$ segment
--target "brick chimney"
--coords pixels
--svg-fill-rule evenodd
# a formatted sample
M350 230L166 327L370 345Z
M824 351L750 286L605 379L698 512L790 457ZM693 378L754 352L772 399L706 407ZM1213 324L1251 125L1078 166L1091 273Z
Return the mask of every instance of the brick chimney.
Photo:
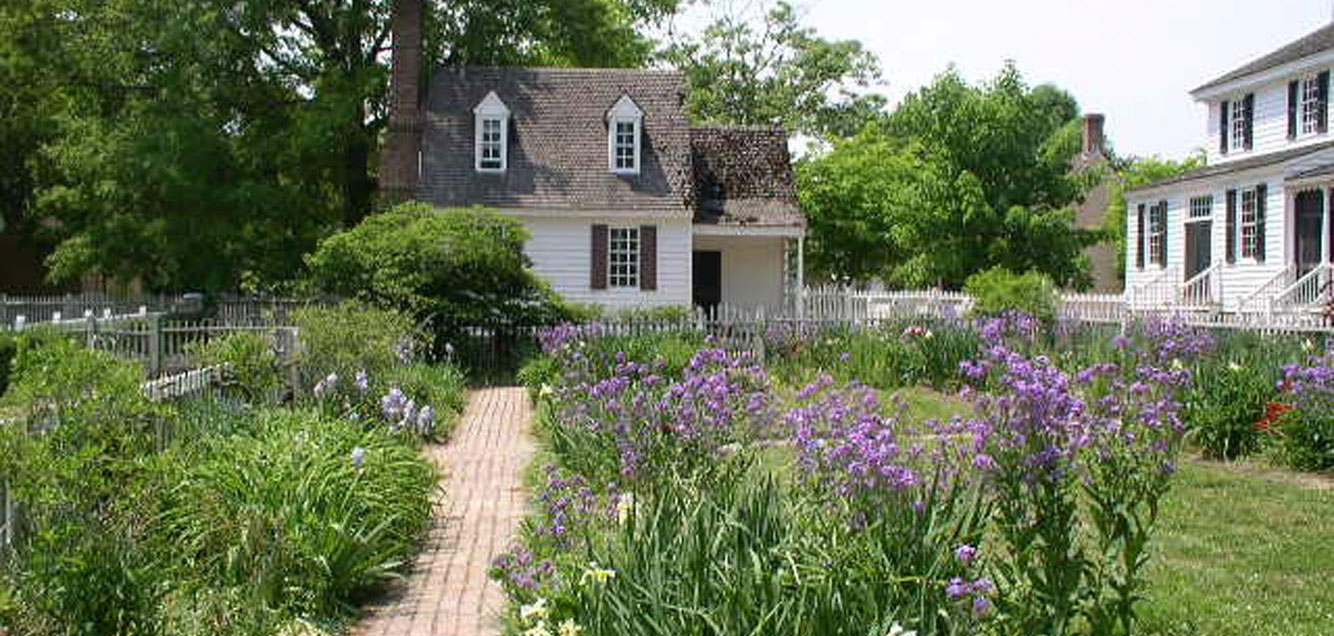
M1086 114L1083 119L1083 154L1085 158L1093 158L1105 156L1105 147L1104 130L1105 116L1101 114Z
M421 103L421 74L423 62L422 42L424 9L423 0L394 0L391 19L392 39L390 97L390 115L385 143L381 150L379 171L380 207L385 208L412 198L416 190L420 167L421 134L423 129Z

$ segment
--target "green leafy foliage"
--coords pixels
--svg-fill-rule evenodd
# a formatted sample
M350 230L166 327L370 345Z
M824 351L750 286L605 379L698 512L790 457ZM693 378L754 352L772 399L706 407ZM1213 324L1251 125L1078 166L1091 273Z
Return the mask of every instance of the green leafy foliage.
M302 375L308 385L333 373L350 381L359 371L378 376L410 361L421 346L421 335L410 316L400 312L346 302L332 307L304 307L295 312L294 319L299 329L303 350L300 357Z
M699 34L676 35L661 54L665 61L685 71L691 85L686 104L694 120L731 124L780 126L791 132L815 136L844 136L856 133L869 119L879 116L885 102L883 97L865 91L879 80L879 64L876 57L855 40L832 41L819 37L813 29L803 26L791 4L781 1L772 4L759 20L735 11L738 5L727 5L728 12L715 17Z
M197 367L227 365L230 370L230 388L249 402L258 404L274 399L278 390L283 386L283 380L278 358L269 339L262 335L250 332L239 332L216 339L191 344L189 351Z
M415 202L369 218L354 228L327 238L307 260L314 285L322 291L360 300L375 306L407 312L420 317L432 317L438 321L474 324L505 320L550 322L564 316L556 295L528 269L530 264L522 249L528 235L520 222L497 213L476 209L440 210Z
M1048 277L1034 271L1020 275L1000 267L996 267L970 276L965 285L965 290L974 300L973 312L980 316L999 316L1008 311L1017 311L1050 321L1056 318L1060 300L1054 285Z
M1040 271L1062 286L1080 287L1091 283L1081 250L1098 237L1073 228L1073 205L1096 176L1071 174L1071 161L1080 148L1077 105L1070 95L1052 86L1027 87L1015 67L1007 66L997 78L981 86L970 86L952 69L937 77L934 83L907 97L895 112L849 139L834 142L832 150L799 163L797 173L800 196L810 224L811 265L822 276L860 280L878 278L905 287L940 286L957 289L973 274L998 265L1014 271Z

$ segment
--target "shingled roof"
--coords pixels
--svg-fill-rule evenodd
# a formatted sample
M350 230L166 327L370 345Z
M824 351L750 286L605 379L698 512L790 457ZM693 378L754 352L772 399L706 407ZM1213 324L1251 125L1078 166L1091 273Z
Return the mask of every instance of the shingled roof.
M1227 83L1240 78L1267 70L1329 49L1334 48L1334 23L1331 23L1262 57L1217 78L1193 90L1192 93L1198 93Z
M1313 144L1265 154L1241 160L1212 165L1187 172L1177 176L1127 189L1131 192L1146 190L1163 186L1189 182L1280 164L1319 152L1334 149L1334 141L1325 141Z
M804 223L797 200L786 133L782 129L732 126L701 126L690 128L690 135L697 197L696 222L721 225L802 227Z
M575 209L662 213L690 217L693 197L689 126L684 109L685 79L681 72L623 69L497 68L438 69L429 86L423 134L421 179L418 188L419 199L441 206L479 205L502 208ZM493 90L510 110L508 165L504 174L477 173L474 164L474 108ZM638 175L615 175L608 170L606 113L623 95L629 95L643 112L641 169Z

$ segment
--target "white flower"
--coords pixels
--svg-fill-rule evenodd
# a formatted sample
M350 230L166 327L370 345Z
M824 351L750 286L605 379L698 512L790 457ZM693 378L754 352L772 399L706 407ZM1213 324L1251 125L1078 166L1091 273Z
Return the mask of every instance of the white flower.
M1232 362L1229 362L1228 367L1232 372L1238 372L1242 370L1242 366L1233 360Z
M1307 351L1311 351L1316 347L1311 339L1307 338L1303 342L1302 346L1303 350Z
M886 636L917 636L917 632L914 630L905 630L902 626L895 622Z
M580 579L580 585L586 585L591 581L597 583L603 583L616 576L616 572L612 570L599 568L596 562L590 564L590 568L585 570Z
M558 636L577 636L584 630L572 618L568 618L561 622L558 628Z
M359 470L364 466L367 450L362 447L355 447L352 452L352 461L354 468Z
M1179 370L1185 367L1182 361L1178 358L1174 358L1171 365L1173 369Z
M535 603L520 606L520 618L525 622L532 620L536 620L540 621L548 616L550 610L546 606L546 598L539 598Z
M525 636L551 636L551 633L547 626L546 622L543 620L539 620L530 628L522 633Z
M549 397L554 394L554 390L549 384L545 383L541 386L539 393L539 397L544 398Z
M619 496L617 503L617 519L619 524L624 524L629 520L634 509L634 497L633 493L626 493Z

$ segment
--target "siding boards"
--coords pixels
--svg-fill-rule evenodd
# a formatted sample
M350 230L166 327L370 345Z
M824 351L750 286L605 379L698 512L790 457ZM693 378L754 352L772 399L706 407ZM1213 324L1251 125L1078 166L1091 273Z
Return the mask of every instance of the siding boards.
M687 307L691 301L691 225L689 220L649 218L626 215L622 217L578 218L521 218L533 237L525 247L537 273L551 283L555 291L571 302L603 304L612 307L678 305ZM591 289L592 259L591 238L593 225L622 226L656 225L656 247L657 255L656 290L624 289Z
M1290 82L1293 78L1289 77L1254 89L1254 114L1252 132L1253 148L1248 151L1229 150L1226 154L1221 152L1221 134L1219 129L1224 118L1219 101L1210 102L1206 134L1208 142L1204 144L1208 154L1207 161L1210 165L1256 156L1260 154L1330 140L1330 133L1301 135L1299 131L1295 139L1289 139L1289 98ZM1297 130L1300 131L1300 110L1295 111ZM1329 104L1327 99L1324 121L1328 121ZM1237 94L1228 99L1242 99L1243 95Z

